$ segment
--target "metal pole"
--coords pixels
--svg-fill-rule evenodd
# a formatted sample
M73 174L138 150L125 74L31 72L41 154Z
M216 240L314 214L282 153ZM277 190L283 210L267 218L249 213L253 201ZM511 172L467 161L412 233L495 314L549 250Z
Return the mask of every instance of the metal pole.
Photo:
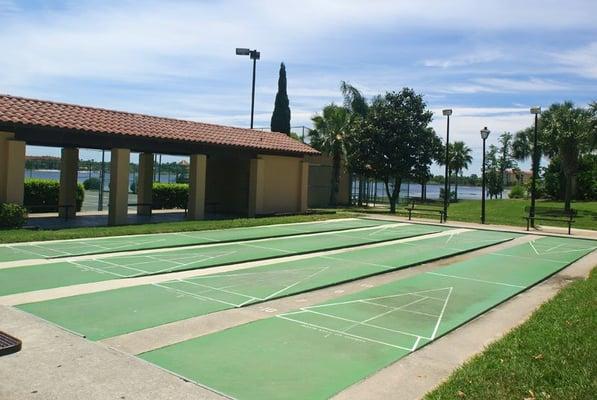
M445 166L445 174L444 197L444 221L447 221L448 217L448 204L450 195L449 192L449 141L450 115L447 115L447 128L446 143Z
M251 111L251 115L250 128L253 129L254 115L254 108L255 90L256 70L256 57L253 57L253 68L252 89L252 94Z
M104 190L105 168L105 152L106 151L102 150L102 157L100 175L100 185L98 201L98 211L102 211L103 209L103 194Z
M483 139L483 151L482 172L482 202L481 219L481 223L485 225L485 188L486 184L485 167L486 162L485 161L485 151L486 141L487 140Z
M535 227L534 222L535 211L536 193L537 166L538 162L537 147L537 136L538 118L538 114L535 114L534 138L533 142L533 146L532 175L531 198L531 206L529 215L532 227Z

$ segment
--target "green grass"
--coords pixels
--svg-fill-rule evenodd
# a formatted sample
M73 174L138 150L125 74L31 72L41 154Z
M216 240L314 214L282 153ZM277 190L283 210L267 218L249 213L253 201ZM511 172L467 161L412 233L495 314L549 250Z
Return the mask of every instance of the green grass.
M505 199L501 200L486 200L486 223L519 226L526 226L526 220L523 218L526 214L524 208L530 205L530 200L520 199ZM481 212L481 200L461 200L456 203L452 203L449 208L448 213L449 220L453 221L474 222L479 223ZM590 229L597 230L597 201L592 201L588 202L575 202L572 207L579 211L572 228ZM547 207L559 209L563 209L563 202L547 201L542 200L537 202L537 207ZM345 209L354 211L358 210L366 212L376 212L387 213L387 208L361 208L357 209ZM556 221L543 221L537 220L538 225L567 226L565 223L560 223ZM426 216L426 218L440 218L433 216ZM398 207L404 209L404 205Z
M0 243L53 240L126 235L207 230L232 228L289 223L305 222L353 217L353 213L340 212L335 214L318 214L255 218L243 218L224 220L213 220L187 221L107 227L74 228L58 230L34 230L20 229L0 230Z
M575 282L563 290L554 298L539 308L528 321L512 331L503 338L487 347L485 351L471 360L454 372L448 380L426 396L426 400L455 399L594 399L597 392L597 364L596 359L597 327L597 269L594 269L587 280Z

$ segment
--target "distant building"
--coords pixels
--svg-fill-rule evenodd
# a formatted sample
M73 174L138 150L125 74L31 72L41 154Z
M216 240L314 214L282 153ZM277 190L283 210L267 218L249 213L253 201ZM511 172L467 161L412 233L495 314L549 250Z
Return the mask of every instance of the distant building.
M504 182L505 186L511 186L517 184L525 184L531 181L532 175L532 171L526 171L515 168L511 168L505 170Z

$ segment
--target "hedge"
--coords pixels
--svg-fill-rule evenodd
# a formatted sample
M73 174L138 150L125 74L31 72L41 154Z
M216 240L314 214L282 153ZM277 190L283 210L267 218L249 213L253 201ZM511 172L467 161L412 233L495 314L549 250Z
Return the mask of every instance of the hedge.
M27 217L27 209L21 205L9 203L0 203L0 228L18 228L23 226L26 221Z
M152 199L152 208L157 209L168 209L179 208L183 209L187 207L188 201L189 184L169 183L153 183L152 190L153 188Z
M101 180L95 177L92 177L87 179L83 182L84 189L87 190L99 190L101 185Z
M32 212L36 213L47 212L58 212L59 192L59 181L47 179L29 179L25 181L24 190L24 206ZM77 212L81 210L82 205L84 198L84 188L82 184L77 184L76 203Z

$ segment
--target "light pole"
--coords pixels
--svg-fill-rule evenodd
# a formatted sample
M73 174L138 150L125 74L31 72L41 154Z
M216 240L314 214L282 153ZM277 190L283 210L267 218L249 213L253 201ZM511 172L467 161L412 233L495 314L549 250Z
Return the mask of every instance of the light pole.
M485 159L486 147L486 140L490 134L490 130L485 126L480 132L483 143L482 171L482 202L481 219L481 223L485 225L485 198L486 178L485 167L486 163Z
M241 55L245 56L248 55L253 61L252 89L251 112L250 128L253 129L254 113L255 86L256 72L256 61L260 59L260 52L256 50L251 50L247 48L236 48L236 55Z
M447 117L447 127L446 142L445 165L445 174L444 197L444 221L447 221L448 215L448 204L450 196L449 189L449 143L450 121L450 117L452 113L452 109L442 109L442 114Z
M537 150L537 140L538 120L538 116L541 112L541 107L537 106L530 109L530 113L533 114L535 119L534 124L533 152L532 157L532 173L531 196L531 206L529 214L530 221L533 228L534 226L535 207L536 197L536 183L538 171L539 161Z

